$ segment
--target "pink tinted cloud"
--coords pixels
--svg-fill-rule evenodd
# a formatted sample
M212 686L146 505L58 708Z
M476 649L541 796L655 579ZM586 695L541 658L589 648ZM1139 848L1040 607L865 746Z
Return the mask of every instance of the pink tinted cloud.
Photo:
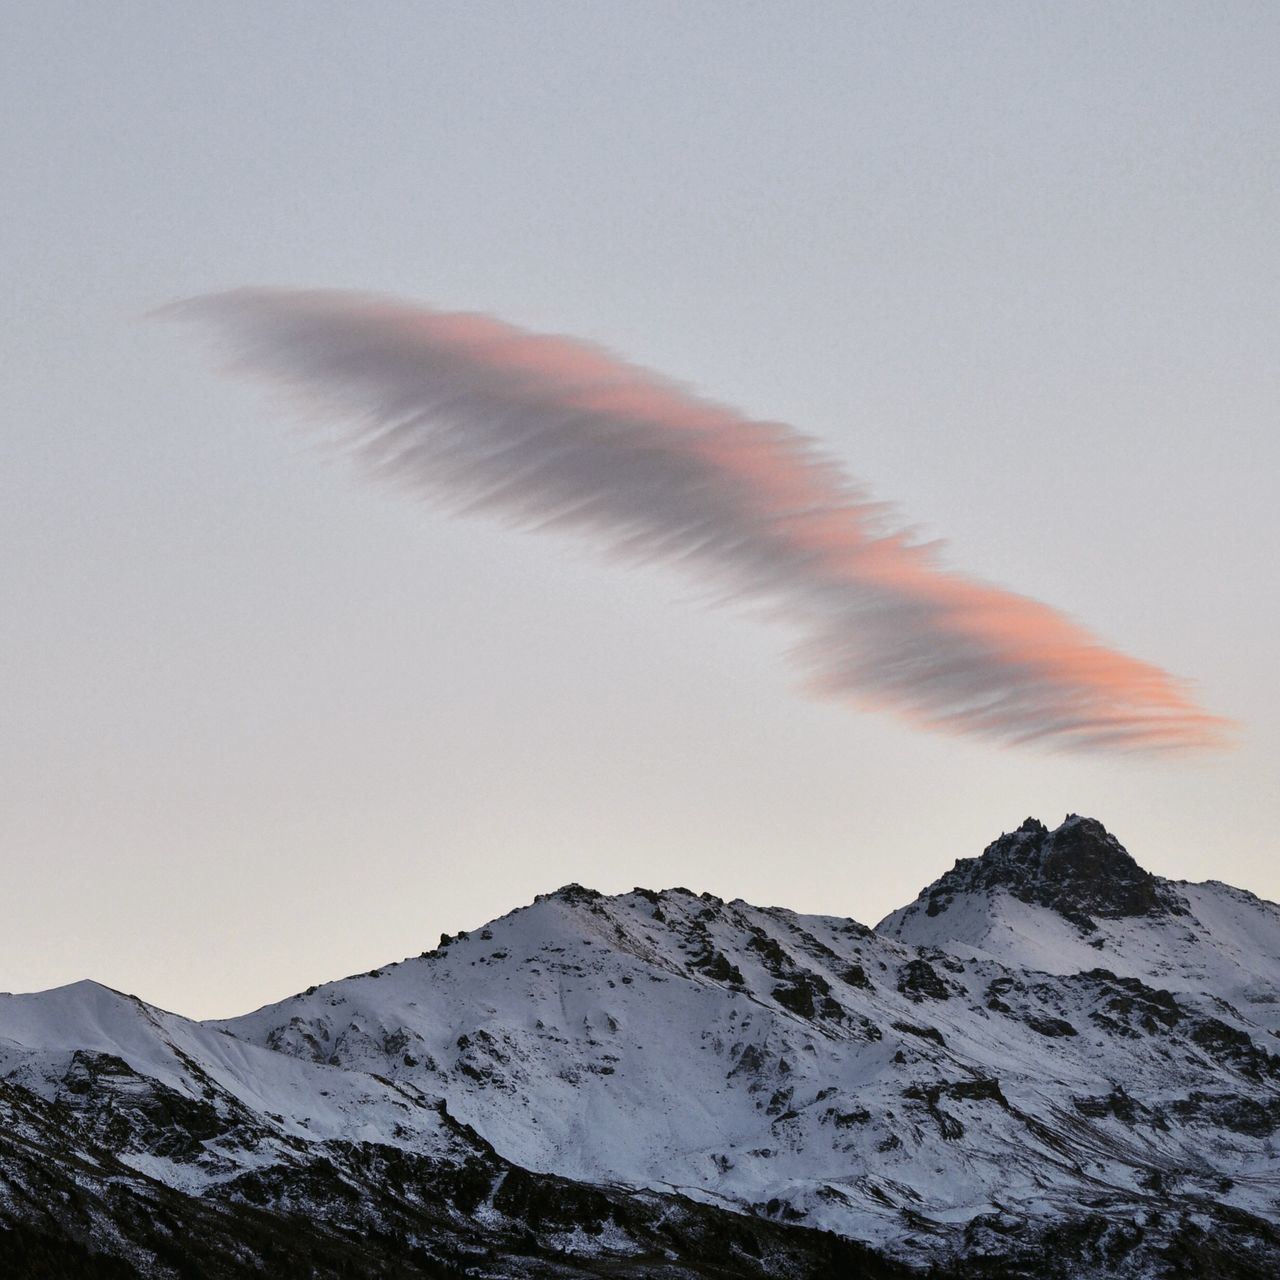
M179 303L168 313L210 324L235 354L235 367L298 392L312 415L339 424L339 438L369 473L454 510L488 513L516 526L574 532L629 560L676 563L731 601L757 608L791 627L807 687L821 696L896 714L919 727L1057 749L1142 750L1222 746L1229 724L1199 708L1185 684L1157 667L1113 650L1051 607L945 569L936 550L886 526L884 511L815 442L785 424L753 420L578 340L529 333L486 316L437 312L385 299L335 292L244 290Z

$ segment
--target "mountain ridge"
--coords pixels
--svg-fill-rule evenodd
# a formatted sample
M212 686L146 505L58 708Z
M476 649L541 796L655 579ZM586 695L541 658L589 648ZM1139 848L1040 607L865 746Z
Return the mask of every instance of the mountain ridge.
M1072 815L1055 831L1026 823L945 874L878 927L676 888L609 895L572 883L411 958L309 989L237 1018L195 1023L88 981L34 996L0 996L0 1083L35 1116L53 1108L73 1141L63 1165L124 1162L147 1196L178 1194L224 1213L328 1214L363 1241L398 1232L421 1274L448 1265L496 1276L551 1275L562 1262L596 1274L664 1274L655 1265L726 1275L822 1275L839 1240L856 1241L863 1274L924 1267L988 1275L1169 1275L1168 1258L1196 1256L1202 1274L1262 1275L1280 1266L1277 1134L1280 1116L1280 908L1225 885L1177 885L1146 873L1099 823ZM100 1225L77 1238L162 1276L164 1260ZM32 1215L0 1180L0 1221L28 1230ZM307 1248L358 1251L345 1235ZM664 1220L682 1239L659 1244Z
M1097 928L1093 916L1109 918L1164 914L1186 914L1187 907L1168 882L1141 868L1117 839L1097 820L1069 813L1060 826L1050 831L1039 819L1028 818L1013 832L1000 835L978 858L962 859L923 892L931 897L926 910L935 916L945 909L949 895L980 889L1003 888L1025 902L1051 907L1087 934Z

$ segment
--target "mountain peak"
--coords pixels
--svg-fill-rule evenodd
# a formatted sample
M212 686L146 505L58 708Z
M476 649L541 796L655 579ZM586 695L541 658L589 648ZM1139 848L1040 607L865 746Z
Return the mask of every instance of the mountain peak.
M1003 890L1022 901L1051 908L1087 933L1095 930L1095 917L1112 918L1181 914L1180 900L1160 879L1139 866L1115 836L1097 819L1069 813L1058 827L1051 830L1035 817L1028 817L1014 832L1002 834L977 858L961 859L921 896L928 898L927 915L940 915L957 895Z
M548 893L535 895L535 903L551 900L555 900L571 905L588 904L600 901L605 896L599 891L574 881L561 886L555 890Z

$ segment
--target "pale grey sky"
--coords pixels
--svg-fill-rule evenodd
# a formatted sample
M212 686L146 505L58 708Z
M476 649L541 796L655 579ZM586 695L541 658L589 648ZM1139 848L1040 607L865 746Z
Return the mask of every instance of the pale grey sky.
M573 878L607 890L675 884L873 921L1024 816L1097 815L1158 873L1227 880L1280 899L1274 856L1280 709L1271 653L1277 631L1280 140L1280 11L1272 5L1128 5L10 4L0 49L0 225L4 231L0 345L0 846L7 882L0 988L30 990L90 975L186 1013L225 1014L422 948ZM926 536L945 538L947 563L1061 608L1120 649L1196 681L1200 700L1243 725L1235 752L1199 759L1047 756L930 734L798 696L783 634L702 605L691 583L657 569L622 571L575 543L432 514L321 460L268 396L219 374L189 335L144 317L174 299L247 284L371 289L595 340L744 410L810 432Z

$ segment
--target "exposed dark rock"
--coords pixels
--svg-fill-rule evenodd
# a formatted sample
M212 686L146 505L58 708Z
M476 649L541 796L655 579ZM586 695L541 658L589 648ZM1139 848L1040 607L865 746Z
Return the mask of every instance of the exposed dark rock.
M1063 1019L1045 1015L1029 1015L1025 1020L1027 1025L1039 1034L1051 1038L1078 1035L1077 1030L1071 1023Z
M798 971L790 976L787 982L774 987L772 993L774 999L785 1008L805 1018L821 1017L830 1020L841 1020L845 1014L843 1008L830 994L830 984L819 974L807 971Z
M945 1047L945 1040L941 1031L934 1027L923 1027L900 1021L896 1021L891 1024L895 1030L934 1042L941 1047Z
M584 886L576 882L571 882L548 894L536 895L535 902L553 899L561 901L571 905L590 905L600 902L604 896L601 892Z
M785 1008L803 1017L812 1018L815 1013L815 1008L812 989L807 983L799 982L794 984L780 985L774 988L772 994L774 999Z
M1051 832L1037 819L1029 818L1015 831L1001 836L979 858L961 859L929 889L925 913L933 917L945 911L957 895L1003 889L1023 901L1052 908L1086 933L1096 929L1096 919L1187 913L1186 903L1176 892L1140 867L1100 822L1069 814L1061 826Z
M1249 1034L1216 1018L1208 1017L1198 1021L1191 1031L1192 1041L1220 1062L1231 1066L1253 1080L1280 1079L1280 1057L1257 1046Z
M793 959L779 943L762 929L757 927L752 929L752 936L747 946L759 955L767 970L775 976L780 977L796 967Z
M948 999L951 993L947 985L928 961L923 959L915 959L908 962L899 970L897 989L917 1002L925 998L944 1000Z
M1156 1034L1176 1027L1185 1015L1174 996L1166 990L1152 988L1135 978L1122 978L1105 969L1094 969L1071 977L1066 980L1090 989L1096 1003L1091 1019L1108 1030L1121 1034Z
M715 981L732 984L740 986L744 985L744 978L738 966L731 963L721 951L714 949L703 953L690 962L690 967L701 972Z
M836 1126L840 1128L846 1128L867 1123L871 1118L869 1110L863 1108L857 1108L851 1111L842 1113L832 1107L828 1112Z
M1073 1105L1080 1114L1095 1119L1111 1116L1130 1126L1148 1117L1152 1114L1149 1108L1135 1101L1121 1085L1114 1085L1109 1095L1073 1098Z
M1209 1094L1199 1091L1171 1104L1170 1111L1179 1121L1209 1125L1258 1138L1267 1138L1280 1128L1280 1097L1275 1097L1264 1103L1251 1098L1227 1094Z

